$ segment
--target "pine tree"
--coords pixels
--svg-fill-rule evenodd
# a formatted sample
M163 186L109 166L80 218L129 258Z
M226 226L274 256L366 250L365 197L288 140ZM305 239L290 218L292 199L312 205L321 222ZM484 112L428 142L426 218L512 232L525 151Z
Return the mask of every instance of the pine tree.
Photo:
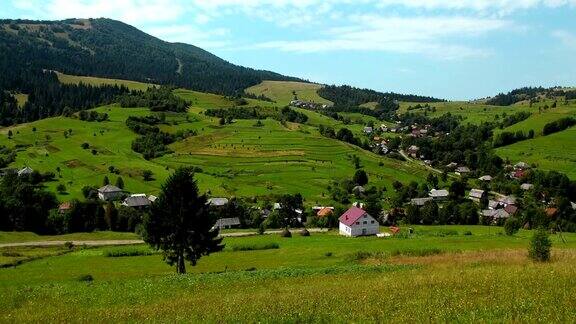
M174 174L170 176L162 187L162 191L152 207L151 212L144 220L144 240L153 247L163 251L165 261L171 265L176 265L176 271L180 274L186 273L185 260L190 261L191 265L195 266L200 258L205 255L223 250L222 240L217 229L212 229L216 220L210 214L205 195L199 195L197 183L194 179L192 170L188 168L181 168L176 170Z
M103 185L105 186L109 184L110 183L108 178L106 175L103 180Z
M116 184L115 182L116 187L121 188L119 189L124 189L124 182L122 178L123 177L118 177L116 180Z

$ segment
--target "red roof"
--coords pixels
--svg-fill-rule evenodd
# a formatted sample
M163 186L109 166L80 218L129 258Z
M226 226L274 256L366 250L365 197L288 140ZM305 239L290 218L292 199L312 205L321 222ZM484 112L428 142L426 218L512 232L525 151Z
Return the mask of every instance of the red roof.
M333 210L330 208L326 207L317 212L317 216L322 217L328 216L329 215L333 213Z
M547 216L551 217L555 216L558 210L557 208L553 207L548 207L550 208L546 208L545 213L546 211Z
M519 208L513 205L507 205L504 209L505 211L511 215L514 215L517 211L518 209Z
M348 226L352 225L359 219L364 215L368 213L362 209L357 207L352 207L344 213L339 219L340 222Z

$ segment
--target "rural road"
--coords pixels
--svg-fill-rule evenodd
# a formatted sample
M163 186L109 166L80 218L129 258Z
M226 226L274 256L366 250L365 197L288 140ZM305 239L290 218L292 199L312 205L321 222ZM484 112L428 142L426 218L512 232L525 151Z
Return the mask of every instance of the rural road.
M127 245L142 244L145 242L141 240L76 240L62 241L56 240L58 241L36 241L24 242L6 243L0 244L0 248L11 247L35 246L40 247L61 246L68 242L72 242L75 246L80 246L84 245L89 246L116 246ZM224 233L220 235L223 237L237 237L258 235L256 232L232 232L230 233ZM307 231L314 233L327 232L327 229L312 228ZM272 230L270 231L266 231L265 234L277 234L281 233L281 230ZM294 229L290 231L296 235L301 229Z

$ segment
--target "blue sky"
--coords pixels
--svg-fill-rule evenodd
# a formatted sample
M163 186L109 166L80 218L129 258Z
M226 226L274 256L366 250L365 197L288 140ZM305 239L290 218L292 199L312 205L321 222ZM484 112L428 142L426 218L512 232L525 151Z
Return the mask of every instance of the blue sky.
M49 19L105 17L121 20L167 41L190 43L206 49L231 62L255 68L270 70L327 84L347 84L379 90L428 95L450 99L471 99L484 97L523 86L576 86L576 0L186 0L78 0L74 1L60 0L3 0L0 16L7 18Z

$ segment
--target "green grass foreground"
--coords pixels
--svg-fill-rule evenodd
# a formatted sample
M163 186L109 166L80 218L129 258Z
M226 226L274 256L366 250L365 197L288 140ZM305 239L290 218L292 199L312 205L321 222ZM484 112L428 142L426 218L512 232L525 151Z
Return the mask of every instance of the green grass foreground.
M277 235L225 238L225 251L201 259L197 267L188 267L189 274L180 276L174 274L174 269L163 263L160 255L142 255L138 253L123 257L106 257L111 248L79 249L64 255L48 257L0 270L0 321L30 322L109 321L276 322L354 322L503 321L522 321L573 322L576 318L576 234L564 234L565 244L558 235L551 236L553 243L552 261L544 264L534 263L527 258L527 248L531 231L521 231L513 237L502 235L502 228L477 226L416 226L414 236L383 239L372 237L352 239L331 233L285 239ZM278 249L234 251L235 246L270 246L278 244ZM91 275L94 281L85 281L86 275ZM468 229L473 235L463 235Z

